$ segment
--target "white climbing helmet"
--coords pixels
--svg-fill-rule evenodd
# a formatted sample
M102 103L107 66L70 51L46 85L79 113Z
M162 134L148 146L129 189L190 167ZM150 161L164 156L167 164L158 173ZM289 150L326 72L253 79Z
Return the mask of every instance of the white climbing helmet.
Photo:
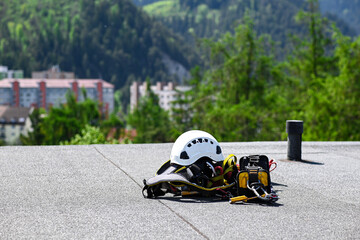
M192 130L184 133L178 137L173 146L170 157L170 162L173 163L184 166L187 166L195 162L199 159L203 157L208 157L213 160L218 162L224 160L223 154L219 144L215 138L210 134L206 132L198 130Z

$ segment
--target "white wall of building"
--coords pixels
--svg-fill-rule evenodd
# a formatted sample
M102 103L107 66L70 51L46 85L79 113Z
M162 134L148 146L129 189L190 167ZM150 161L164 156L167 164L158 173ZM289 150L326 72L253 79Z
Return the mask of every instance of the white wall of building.
M159 105L165 110L170 111L172 107L172 102L176 100L182 96L178 96L180 91L180 95L182 91L183 92L190 90L192 88L189 86L174 86L173 83L168 83L168 84L164 86L159 82L156 83L158 84L150 86L151 90L158 96L159 100ZM135 82L131 85L130 92L130 107L131 111L133 111L137 105L140 98L145 96L147 87L145 82L142 84L137 83L139 82Z
M15 117L9 120L9 119L5 120L2 118L0 118L0 140L4 141L7 145L17 145L21 144L20 137L22 135L27 136L28 132L31 128L31 121L28 115L32 112L32 109L28 109L29 112L22 117Z

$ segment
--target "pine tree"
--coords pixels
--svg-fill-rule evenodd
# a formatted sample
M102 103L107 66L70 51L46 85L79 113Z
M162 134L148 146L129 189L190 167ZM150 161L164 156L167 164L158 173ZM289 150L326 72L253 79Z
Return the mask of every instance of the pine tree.
M193 96L196 110L194 118L198 123L199 127L212 133L218 138L223 141L236 141L280 138L280 134L272 132L269 126L280 119L272 118L271 108L273 104L268 104L266 100L273 95L269 87L274 84L280 78L275 70L274 57L272 50L272 43L271 38L265 35L257 37L250 19L246 18L245 23L237 27L234 34L227 33L223 38L216 42L206 40L206 44L208 45L211 52L211 69L204 73L201 80L195 83L195 88L198 92Z

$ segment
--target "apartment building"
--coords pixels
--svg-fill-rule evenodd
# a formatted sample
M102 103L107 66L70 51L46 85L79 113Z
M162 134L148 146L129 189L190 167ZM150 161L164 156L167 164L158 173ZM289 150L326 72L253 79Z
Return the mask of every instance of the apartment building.
M31 122L29 116L31 113L33 108L22 107L0 106L0 139L4 142L9 145L20 144L20 135L28 136L26 135L31 128Z
M88 98L98 101L101 104L103 113L111 113L114 108L114 85L107 82L101 79L49 79L43 78L21 79L11 79L7 78L0 81L0 105L4 105L18 107L41 107L47 109L52 106L57 107L66 102L66 93L69 91L73 91L78 101L84 101L83 97L81 93L83 88L86 92Z
M150 86L150 89L158 96L159 100L159 105L165 110L170 111L172 106L172 102L176 100L180 97L179 94L184 93L192 88L189 86L176 86L171 82L167 83L166 85L158 81L155 85ZM147 83L145 82L141 83L137 82L133 82L130 88L130 110L133 111L136 107L141 97L145 96L147 87Z

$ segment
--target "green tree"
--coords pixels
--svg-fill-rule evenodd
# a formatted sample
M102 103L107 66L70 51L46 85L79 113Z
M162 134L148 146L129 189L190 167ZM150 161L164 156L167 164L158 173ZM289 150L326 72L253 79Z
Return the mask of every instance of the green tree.
M86 124L85 128L82 129L80 133L75 135L75 136L68 141L64 141L59 144L64 145L81 145L100 144L116 144L120 143L117 140L113 139L109 141L107 140L105 136L102 132L99 127L91 126Z
M342 141L355 141L360 140L360 109L359 105L360 91L360 73L359 69L360 59L360 37L354 40L341 34L338 30L335 30L334 39L337 44L335 50L335 56L337 59L337 69L339 69L339 74L335 76L330 75L319 83L322 86L318 88L313 88L308 91L311 95L307 104L304 108L304 117L308 130L304 132L304 140L324 140L329 141L333 140Z
M195 79L194 88L198 90L194 96L195 110L194 118L198 123L199 128L209 131L222 141L238 141L262 139L264 140L280 138L280 134L272 131L269 126L280 120L277 116L273 116L271 111L273 106L268 100L275 100L270 87L278 82L280 78L280 72L276 69L274 55L272 50L273 44L270 37L266 35L258 37L253 29L253 24L249 19L245 19L245 23L237 27L234 34L226 33L219 41L215 42L207 40L206 43L210 48L211 54L211 68L203 74L201 81ZM206 105L202 112L198 110Z
M138 105L133 112L128 115L128 123L132 127L136 129L137 135L134 140L135 143L144 143L163 142L167 142L171 141L171 124L168 112L162 109L159 104L159 100L157 96L151 91L150 86L150 81L148 77L147 81L147 85L146 96L141 98Z
M22 144L27 145L42 145L44 141L46 134L46 133L42 131L42 126L46 112L43 108L37 108L33 110L33 111L29 116L31 123L31 127L32 129L28 132L27 136L21 135L20 138Z
M58 145L60 142L69 140L84 129L87 124L95 125L99 125L100 120L100 116L97 103L87 98L82 102L77 102L74 94L69 91L66 96L67 103L57 107L52 107L46 114L45 110L37 109L30 115L33 130L29 132L27 137L22 136L21 139L22 143L26 145Z
M334 47L331 37L332 29L330 23L326 18L322 17L319 8L318 0L308 0L308 11L299 11L295 18L298 22L307 26L307 34L305 39L301 40L297 37L295 37L295 51L291 52L293 57L289 59L289 61L292 67L292 73L300 77L306 87L312 86L312 79L320 78L324 78L330 73L336 74L335 59L332 50Z
M199 74L200 68L197 66L191 70L192 80L189 81L192 85L192 88L185 90L179 90L175 89L176 93L175 99L171 104L171 114L170 118L172 122L172 132L174 140L183 133L194 128L194 118L193 120L194 113L194 109L191 109L196 106L192 103L195 95L196 90L196 79L200 79Z
M90 99L86 99L82 102L77 102L74 94L69 91L66 96L66 104L61 105L59 108L51 108L47 116L44 120L42 128L46 135L43 143L47 145L56 145L63 141L67 141L77 134L88 124L94 125L98 125L100 120L100 116L98 108L97 103Z
M121 134L121 130L124 126L124 124L115 113L113 113L106 119L102 120L100 124L100 128L102 132L105 136L108 136L110 132L111 133L111 137L118 140Z
M328 20L320 15L317 0L308 0L308 11L300 11L296 17L299 21L308 25L308 37L302 41L298 40L292 55L289 59L288 66L289 78L293 84L293 88L288 88L293 98L289 98L290 103L293 107L291 116L295 119L303 119L306 125L303 137L306 140L335 140L334 136L338 134L337 132L342 131L341 128L329 130L329 124L336 114L333 107L332 99L330 92L335 91L332 87L339 74L339 64L338 66L339 56L334 55L334 49L338 48L336 42L330 38L333 31Z
M335 51L335 55L338 59L338 68L340 72L339 75L332 80L327 81L329 91L328 92L330 100L329 101L332 111L330 114L330 123L328 124L331 128L327 130L336 133L331 135L327 140L360 141L360 108L359 104L360 94L360 37L358 37L352 41L349 37L344 36L338 31L333 35L337 43L337 47ZM341 130L335 131L340 127Z

